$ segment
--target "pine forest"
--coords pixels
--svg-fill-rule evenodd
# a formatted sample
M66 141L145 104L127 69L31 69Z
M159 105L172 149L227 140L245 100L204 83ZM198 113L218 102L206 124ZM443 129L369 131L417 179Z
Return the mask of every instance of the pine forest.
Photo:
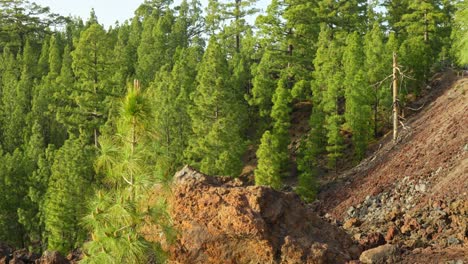
M452 0L271 0L263 11L254 0L189 0L145 0L128 20L105 27L92 9L88 20L57 14L50 8L25 0L0 0L0 241L16 248L25 248L32 252L57 251L64 255L78 247L84 253L80 263L163 263L168 259L167 245L179 236L170 213L173 175L187 165L204 174L235 178L250 178L252 184L282 191L289 188L306 203L315 201L322 175L339 173L367 157L370 146L392 131L394 104L403 109L414 99L423 95L432 75L446 68L461 68L468 65L468 1ZM305 124L298 136L296 117L305 110ZM392 92L393 82L398 80L399 92L395 101ZM398 59L397 80L394 74L394 56ZM164 241L151 240L150 235L165 237Z

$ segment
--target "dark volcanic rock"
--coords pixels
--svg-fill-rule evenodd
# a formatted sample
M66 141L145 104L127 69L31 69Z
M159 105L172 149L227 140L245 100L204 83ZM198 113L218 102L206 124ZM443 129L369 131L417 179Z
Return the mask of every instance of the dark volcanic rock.
M10 259L12 255L13 249L7 245L1 242L0 243L0 264L7 264Z

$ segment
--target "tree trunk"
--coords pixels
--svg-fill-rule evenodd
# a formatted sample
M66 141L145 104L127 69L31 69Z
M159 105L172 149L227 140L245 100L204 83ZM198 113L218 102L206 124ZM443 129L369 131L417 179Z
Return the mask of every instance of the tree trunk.
M397 72L397 55L395 51L393 54L393 141L396 142L398 135L398 93Z

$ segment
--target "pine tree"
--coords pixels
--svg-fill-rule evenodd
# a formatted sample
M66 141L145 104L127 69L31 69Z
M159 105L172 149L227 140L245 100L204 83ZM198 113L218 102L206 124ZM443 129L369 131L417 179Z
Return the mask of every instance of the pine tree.
M46 68L50 69L46 76L42 78L41 82L35 86L32 102L32 111L30 115L30 122L38 122L42 130L41 133L43 134L46 145L50 143L58 146L62 145L66 138L66 130L61 124L57 122L51 107L55 104L53 99L54 89L57 85L57 79L60 73L61 67L61 48L58 40L55 35L50 38L50 49L46 51L42 50L48 55L48 59ZM45 55L41 54L41 58Z
M286 34L287 30L282 19L282 14L284 11L285 6L284 1L278 0L272 0L263 15L261 12L256 19L255 24L258 29L257 34L257 40L262 48L271 48L280 49L284 42L284 35Z
M157 71L166 63L171 60L176 48L171 45L171 30L174 23L174 18L173 11L166 6L154 10L152 14L148 16L144 19L142 27L141 40L138 49L138 55L137 76L141 81L143 85L148 85L154 78Z
M431 52L430 46L424 42L423 36L416 36L407 38L403 41L398 52L399 58L399 64L404 66L403 70L407 72L411 77L406 83L407 89L402 89L400 95L404 96L409 93L413 93L418 94L421 92L421 87L428 77L430 69L432 63Z
M72 65L74 73L77 78L72 97L78 107L72 111L73 118L79 128L81 133L92 139L93 143L98 147L98 137L100 133L99 128L106 122L110 101L114 97L120 96L112 93L114 85L111 78L112 70L110 66L112 53L106 33L100 24L91 24L81 35L75 50L72 53L73 60Z
M281 157L282 162L280 167L284 168L287 163L288 155L288 147L290 139L289 137L290 119L290 114L292 110L290 104L292 100L290 92L286 86L287 81L283 78L278 81L278 85L276 89L275 93L273 97L273 105L271 115L272 120L273 118L273 134L278 140L280 149L279 150Z
M174 15L172 10L167 9L163 16L159 17L159 18L153 30L154 43L151 49L156 51L155 54L153 67L151 70L151 81L154 77L155 72L159 70L165 63L172 61L176 47L177 43L171 43L173 37L172 32L172 28L175 20Z
M20 103L17 99L17 89L20 72L20 68L18 67L18 63L8 47L4 51L3 56L4 68L2 76L2 102L1 106L2 132L2 142L3 150L7 152L13 152L17 146L21 145L22 141L21 125L21 121L24 117L22 112L18 105Z
M352 132L352 137L355 153L355 160L359 161L364 158L368 143L372 138L372 124L371 99L369 95L371 94L370 86L365 83L365 75L363 70L364 62L364 54L362 48L362 43L358 34L355 32L348 36L343 56L343 62L345 94L346 101L345 110L345 116L346 124Z
M0 188L3 190L0 193L0 239L11 245L18 247L22 247L25 245L26 231L20 221L18 214L18 208L25 208L25 198L27 194L27 189L24 183L28 179L24 176L28 174L25 169L26 165L24 161L24 153L17 149L10 153L2 154L0 158Z
M136 69L137 77L141 80L144 85L148 83L154 78L154 74L157 70L153 64L155 63L155 52L153 48L155 40L154 41L153 31L157 22L157 17L152 15L145 18L142 24L142 31L141 36L140 43L138 47L138 61Z
M404 29L407 34L403 41L399 53L400 63L405 66L412 76L416 81L409 82L409 91L419 94L421 85L429 78L430 68L432 64L436 61L438 55L441 50L440 37L437 33L443 19L443 14L438 0L417 0L409 2L408 10L402 17L399 23Z
M87 263L146 263L154 251L153 245L145 239L145 235L140 228L144 226L157 221L162 224L166 219L161 218L151 219L151 211L146 208L153 206L148 203L151 187L155 181L155 175L153 170L155 163L155 156L149 147L153 138L153 132L151 126L151 110L145 94L142 93L138 85L134 87L130 88L121 107L121 111L117 126L117 133L113 135L104 135L101 146L101 154L96 163L96 167L105 174L102 188L97 193L95 198L90 205L90 211L84 219L84 223L90 229L92 240L84 245L88 256L82 262Z
M280 147L280 144L275 136L274 136L268 130L263 134L259 148L256 153L257 158L259 162L255 170L255 181L256 185L260 185L269 186L275 189L281 188L281 170L282 156L277 154Z
M365 36L364 43L364 49L365 57L364 66L367 83L372 89L368 92L371 94L373 117L373 132L374 136L378 136L379 132L379 127L382 127L382 122L389 113L388 112L391 101L389 105L389 100L391 100L390 88L388 90L389 81L384 80L391 74L391 70L388 65L392 65L393 50L388 50L384 44L384 34L379 24L375 22L370 32Z
M210 0L208 3L206 20L207 26L207 31L211 34L219 34L223 38L228 38L232 37L231 41L226 41L226 47L234 53L239 53L241 49L242 35L250 28L246 21L246 17L256 13L257 9L253 8L257 0L231 0L228 2L222 2L218 0ZM229 21L230 23L226 25Z
M130 26L126 23L118 28L117 39L113 52L114 67L115 67L113 79L116 84L116 91L113 91L117 94L123 94L127 83L133 76L134 72L133 64L134 54L131 54L136 51L131 47L129 43L130 31L131 30Z
M284 70L288 76L288 87L292 89L291 95L299 100L307 100L310 96L310 73L313 69L312 60L316 52L316 45L320 29L318 18L315 8L317 3L303 0L285 0L286 6L282 17L286 20L285 29L286 46L282 47L285 51L283 60L286 61L286 67Z
M250 53L254 49L255 43L253 37L253 32L248 29L243 38L241 39L240 50L234 54L232 58L228 61L230 70L230 75L231 77L229 81L233 88L233 93L235 93L235 100L241 104L238 110L241 117L245 118L238 121L244 125L240 128L245 131L246 131L250 124L248 117L249 113L249 105L246 99L246 95L248 95L252 89L252 82L251 67L253 63Z
M403 26L400 22L403 16L408 10L410 0L384 0L383 5L387 9L386 21L388 21L388 26L396 35L400 39L405 39L406 33Z
M32 222L32 231L28 232L29 240L38 248L34 248L35 251L44 251L47 247L45 231L45 198L51 173L55 152L55 148L53 145L49 145L43 154L38 157L37 164L37 168L33 173L29 175L29 180L30 186L28 193L29 198L34 205L35 213L32 218L27 221Z
M57 122L64 126L68 132L75 135L79 134L79 128L74 116L77 108L79 107L74 99L75 77L72 68L72 60L70 46L66 45L63 52L60 74L57 78L55 83L53 86L53 104L50 106L51 110L55 115Z
M320 96L322 102L320 106L323 110L325 114L325 126L327 137L328 167L336 169L337 158L341 157L343 148L343 139L341 135L341 127L343 123L342 111L340 109L339 101L344 96L342 84L343 75L342 77L341 65L342 49L337 39L333 39L331 30L325 25L323 25L320 33L317 54L314 60L314 64L316 71L314 72L315 82L317 86L317 93L322 93L312 96Z
M198 86L193 94L193 107L188 111L191 117L194 136L190 142L188 157L198 169L205 173L213 175L224 175L237 176L240 172L242 164L241 156L243 155L245 148L243 137L243 132L241 128L243 125L241 120L245 120L245 110L241 108L245 105L237 99L236 93L229 82L229 68L224 54L215 37L211 37L208 47L199 66L197 77Z
M257 107L261 117L269 117L271 112L272 105L272 98L276 87L277 77L280 74L273 55L270 51L266 50L263 54L259 63L252 66L253 85L252 87L251 96L249 99L249 104Z
M257 185L267 185L277 189L281 186L281 174L287 169L289 156L289 151L288 147L290 139L289 137L290 117L291 109L290 104L292 100L290 92L286 87L286 82L284 79L280 79L273 98L273 106L271 114L271 117L273 121L273 128L271 133L267 130L262 137L260 146L257 152L258 165L255 171L255 179Z
M191 103L190 98L190 94L195 90L196 66L201 58L201 50L195 46L187 49L181 49L177 52L175 64L171 72L168 65L162 68L156 76L151 88L153 100L153 103L159 107L155 114L155 129L158 136L157 140L158 166L160 172L168 178L174 174L176 169L181 167L185 161L183 153L188 146L188 141L191 135L191 120L188 111L188 107Z
M311 83L312 89L312 111L309 120L310 131L303 138L299 147L297 158L297 168L299 173L298 180L298 184L295 191L299 194L304 201L309 202L313 201L316 195L319 160L320 156L325 152L326 141L325 118L325 114L323 110L323 87L320 81L321 79L320 72L314 72L314 76L316 79ZM319 64L326 54L322 54L323 46L319 46L319 51L316 58L315 63ZM322 41L327 41L327 35L322 31L321 38Z
M468 64L468 30L467 26L468 22L468 3L465 1L461 1L458 5L454 20L455 20L454 24L455 24L453 33L452 34L452 38L454 42L453 49L453 53L455 54L458 64L461 65Z
M367 7L368 1L364 0L319 0L316 9L316 13L319 19L320 23L323 23L334 29L336 31L342 31L349 33L353 31L364 32L366 28L367 14Z
M197 0L191 0L190 2L187 0L183 0L178 7L178 14L172 27L172 36L171 45L175 47L180 47L187 48L191 44L200 45L200 36L203 31L204 23L203 11L201 7L201 3Z
M95 152L93 148L86 144L85 140L78 138L70 138L65 143L56 153L51 169L51 173L47 191L45 195L44 207L45 233L48 243L48 249L55 250L65 253L72 249L80 246L86 238L86 234L80 224L80 219L86 214L86 206L93 191L93 186L95 182L95 177L93 169L93 163Z
M49 70L48 59L49 61L49 51L50 47L49 46L50 42L50 38L49 36L44 39L41 50L38 62L37 63L37 74L39 78L48 74Z
M433 34L437 32L438 25L443 17L438 0L414 0L409 2L408 9L406 13L402 15L401 20L399 23L405 30L407 34L407 38L420 37L425 43L429 43L435 40L438 36ZM431 54L426 54L429 56Z
M317 150L321 149L316 145L317 140L314 140L314 137L321 137L322 135L318 134L317 127L308 133L302 141L297 155L297 168L299 172L297 187L296 186L295 191L305 202L311 202L315 200L315 198L318 186L317 182L318 172L318 158L321 153ZM317 116L317 113L313 113L311 116L311 122L310 120L311 125L316 123L312 123ZM323 122L323 120L318 120L321 125ZM316 110L314 106L314 112Z
M27 189L27 196L25 197L23 206L18 208L19 223L21 223L26 231L26 243L39 245L40 246L34 249L38 251L44 250L42 243L43 239L44 223L42 208L45 194L47 189L48 181L50 175L51 157L53 157L53 147L51 147L46 150L44 144L44 139L42 134L42 130L39 124L36 121L32 128L32 132L24 154L24 169L28 179L23 183Z

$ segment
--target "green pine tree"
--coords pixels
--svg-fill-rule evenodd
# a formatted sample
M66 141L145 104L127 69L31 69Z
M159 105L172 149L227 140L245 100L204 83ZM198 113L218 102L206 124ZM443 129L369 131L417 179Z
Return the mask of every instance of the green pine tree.
M276 64L273 54L270 51L266 50L263 54L259 63L252 66L253 85L252 86L251 96L249 99L249 104L258 108L259 114L262 117L267 118L270 116L272 107L273 106L272 99L276 86L276 79L279 74L280 70Z
M107 120L111 99L120 95L112 93L115 86L112 82L112 72L111 61L112 51L107 34L101 25L94 23L81 33L80 38L75 50L72 53L73 60L72 65L76 80L71 97L74 101L77 107L71 111L71 118L75 122L75 126L79 128L80 134L86 135L97 147L100 128Z
M268 130L263 134L260 145L256 153L258 164L255 170L255 184L262 186L269 186L275 189L280 189L282 185L281 184L281 170L282 156L277 154L280 148L280 144L277 138L271 134Z
M464 65L468 64L468 30L466 25L468 24L468 3L465 1L461 1L458 5L454 20L455 20L454 24L455 24L453 33L452 34L452 38L454 43L453 48L453 53L455 54L457 61L459 65Z
M384 43L384 34L379 24L375 22L371 30L366 35L364 39L364 53L365 55L364 66L367 83L370 87L369 96L371 94L373 118L373 132L374 136L378 136L379 132L379 128L383 127L383 123L389 115L389 105L391 108L391 95L389 87L388 89L391 80L385 81L391 73L391 68L393 57L393 50L388 50ZM393 38L396 35L392 34Z
M0 193L0 239L13 246L22 247L26 244L27 235L27 231L20 222L21 215L18 215L18 208L25 208L27 204L27 186L23 183L27 181L27 173L26 169L27 165L24 158L24 153L18 149L17 149L10 153L1 153L0 162L0 188L3 190Z
M188 157L192 164L205 173L213 175L223 175L236 176L240 173L242 165L241 158L245 150L245 145L242 128L243 124L239 121L244 119L244 103L239 101L237 94L229 82L229 69L224 53L215 37L211 37L208 47L199 66L197 77L198 86L192 96L194 105L189 111L192 121L193 137L190 142L189 146Z
M157 140L158 166L160 173L165 175L168 179L186 162L183 154L188 145L188 141L192 133L190 116L188 112L188 106L191 104L190 95L196 88L196 66L199 62L202 54L200 49L196 47L192 47L187 49L179 49L174 67L171 71L168 65L162 68L156 77L151 87L153 102L159 108L155 113L155 129L158 136Z
M314 65L316 70L314 74L316 84L318 87L318 92L322 95L313 95L322 97L322 102L320 106L323 110L325 114L325 126L327 137L327 144L326 149L328 153L328 164L329 168L337 169L337 160L342 156L343 144L343 139L341 135L341 127L343 123L343 117L339 102L344 95L344 90L342 84L343 74L341 68L342 47L337 39L333 38L331 30L327 26L323 25L320 33L317 54L314 60Z
M154 136L151 126L151 109L145 95L138 86L129 89L122 105L119 119L117 123L117 133L113 135L103 135L101 147L101 154L97 160L96 165L97 169L105 174L102 187L97 193L95 198L90 204L89 213L83 220L90 231L92 240L84 245L86 256L82 263L146 263L151 258L155 251L156 246L147 241L142 229L145 225L158 224L167 228L167 216L155 217L152 214L155 209L161 215L165 215L163 210L157 210L162 208L147 203L151 192L151 188L156 180L154 169L156 158L150 147ZM155 206L149 211L150 206Z
M288 146L290 142L289 132L290 124L290 115L292 110L291 106L292 98L290 92L287 88L287 82L283 78L278 81L278 84L276 90L272 100L273 101L273 105L271 113L271 117L273 121L273 134L278 140L280 148L279 151L282 158L281 167L285 168L287 163L288 157Z
M369 95L371 94L370 86L365 81L365 75L363 70L364 62L364 54L362 48L362 42L357 32L348 35L343 56L343 62L345 94L346 102L344 115L345 115L346 124L351 131L355 154L355 160L359 161L364 158L368 143L372 138L372 122L371 99Z
M280 79L273 98L273 106L271 114L271 117L273 121L273 127L272 132L267 130L263 135L257 154L258 165L255 171L255 179L257 185L267 185L277 189L281 187L281 175L288 167L289 155L289 151L288 147L290 139L289 135L291 107L290 104L292 100L290 92L286 87L286 82L284 79ZM270 166L274 164L273 168Z
M87 203L93 192L93 187L95 183L95 175L93 169L93 162L95 155L95 150L86 144L85 140L78 138L70 138L65 143L56 153L51 169L51 173L46 194L45 195L43 209L45 225L45 233L48 243L47 249L57 250L65 254L67 252L82 245L83 242L86 238L86 234L80 223L81 218L85 215Z
M15 59L15 55L11 53L10 49L6 47L3 53L3 63L2 82L1 89L2 87L1 108L2 142L3 150L7 152L13 152L22 142L22 127L21 121L24 120L24 114L21 107L17 104L21 102L16 98L18 97L17 88L20 75L20 70L18 61Z

